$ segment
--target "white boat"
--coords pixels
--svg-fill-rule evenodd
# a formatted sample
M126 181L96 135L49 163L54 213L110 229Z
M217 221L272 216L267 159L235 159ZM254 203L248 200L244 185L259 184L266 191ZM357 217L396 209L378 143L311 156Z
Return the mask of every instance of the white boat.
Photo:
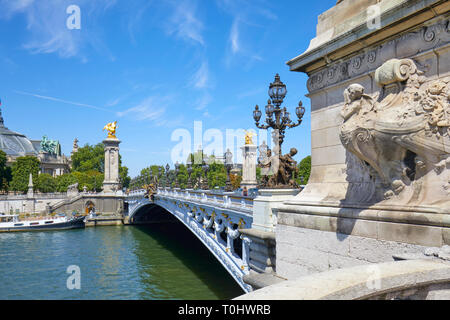
M69 218L65 216L57 217L49 219L35 220L24 221L20 221L18 215L0 215L0 232L28 231L60 230L78 228L83 228L85 225L85 216Z

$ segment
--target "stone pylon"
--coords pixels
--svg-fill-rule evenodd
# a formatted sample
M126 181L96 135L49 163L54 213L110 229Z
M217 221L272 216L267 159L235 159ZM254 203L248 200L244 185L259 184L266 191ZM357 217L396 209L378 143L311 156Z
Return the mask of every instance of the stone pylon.
M121 189L119 177L119 145L121 141L115 137L109 137L103 140L105 147L105 157L104 172L103 193L120 193Z
M252 144L247 144L240 148L243 150L243 178L241 184L241 188L247 187L247 189L253 188L257 187L256 170L257 145Z

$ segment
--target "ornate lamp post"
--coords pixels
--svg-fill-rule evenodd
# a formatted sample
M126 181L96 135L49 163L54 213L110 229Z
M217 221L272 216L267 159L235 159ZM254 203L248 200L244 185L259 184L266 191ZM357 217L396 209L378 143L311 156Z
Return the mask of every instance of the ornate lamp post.
M225 162L225 166L227 174L226 186L225 191L229 192L233 190L233 188L230 179L230 170L232 169L233 165L233 155L229 149L227 149L227 151L224 155Z
M180 164L179 165L178 160L175 164L175 187L178 188L180 187L178 180L178 176Z
M187 187L188 189L192 189L191 175L193 170L192 167L192 163L191 158L190 156L186 164L187 168L188 176Z
M298 151L292 147L290 153L282 156L281 147L284 140L286 128L293 128L300 125L305 112L301 100L295 110L298 120L295 124L290 118L290 114L285 107L280 107L287 93L286 86L280 79L279 75L276 73L274 82L270 83L268 93L271 98L265 108L266 117L265 124L259 124L262 114L257 104L253 113L256 126L261 129L273 128L273 155L270 161L270 168L274 167L276 171L271 178L266 177L262 186L269 187L278 187L295 186L292 177L293 171L292 167L289 163L293 162L292 158Z
M209 169L209 164L207 162L203 162L202 168L205 174L205 179L203 179L203 183L202 188L204 190L208 190L209 186L208 183L208 176L207 176Z
M294 128L301 124L305 109L302 105L301 100L296 110L296 114L298 118L298 122L294 124L290 118L290 115L285 106L282 110L280 107L287 93L286 86L283 82L281 82L278 74L276 74L274 82L269 85L268 93L271 99L268 100L268 103L265 108L266 118L266 125L261 125L259 124L262 114L257 104L253 113L254 119L257 127L261 129L266 129L271 128L279 133L278 140L279 153L281 154L281 146L284 140L285 132L286 128Z
M162 167L158 166L158 171L157 175L155 179L156 179L156 183L158 187L159 186L159 182L162 172Z
M166 180L165 186L168 187L170 186L169 181L169 172L170 168L169 164L166 164L165 168Z

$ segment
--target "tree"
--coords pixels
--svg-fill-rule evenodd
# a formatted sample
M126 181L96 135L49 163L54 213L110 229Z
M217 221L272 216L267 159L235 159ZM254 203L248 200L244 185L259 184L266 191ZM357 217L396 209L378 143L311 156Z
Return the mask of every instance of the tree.
M126 166L122 166L120 167L119 168L119 176L122 184L122 188L128 188L130 184L131 179L128 175L128 169Z
M57 189L57 183L55 178L53 178L50 174L44 173L40 173L37 178L36 189L44 193L55 192Z
M233 190L240 188L240 184L242 180L242 176L237 174L234 174L230 173L230 182L233 188Z
M296 178L297 183L299 184L307 184L308 181L310 176L311 168L311 156L308 156L301 160L301 161L298 166L299 172L298 170L298 175ZM303 175L303 183L302 183L301 178Z
M9 190L8 189L9 184L12 178L11 168L10 167L6 165L7 160L7 156L6 153L2 150L0 150L0 190L5 191Z
M33 184L36 185L38 175L39 171L39 161L37 157L31 156L25 156L23 157L18 157L12 165L11 171L12 173L12 179L10 185L10 189L17 191L26 192L28 188L29 178L30 173L32 174Z
M72 171L84 172L94 170L103 173L104 171L104 147L103 143L99 143L94 146L87 144L83 147L79 148L77 152L73 154L71 158L72 160Z
M186 166L183 164L182 163L179 167L179 169L176 177L180 188L184 189L187 187L187 183L189 178L188 172Z
M56 191L59 192L67 192L68 186L73 184L77 183L77 179L73 174L69 173L68 173L56 177Z
M222 187L226 185L227 176L225 167L222 163L216 162L212 159L214 161L210 161L209 169L208 174L208 184L210 189L214 189L216 187Z

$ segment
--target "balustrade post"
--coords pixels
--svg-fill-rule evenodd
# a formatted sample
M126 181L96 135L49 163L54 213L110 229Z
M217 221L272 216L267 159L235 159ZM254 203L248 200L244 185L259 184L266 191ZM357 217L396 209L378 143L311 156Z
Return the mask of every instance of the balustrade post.
M234 240L230 235L228 231L230 229L227 229L227 242L226 251L231 254L235 253L234 252L234 244L233 240Z
M244 271L248 271L249 270L249 266L250 248L251 240L249 237L242 235L241 234L242 246L242 258L243 266L242 270Z

